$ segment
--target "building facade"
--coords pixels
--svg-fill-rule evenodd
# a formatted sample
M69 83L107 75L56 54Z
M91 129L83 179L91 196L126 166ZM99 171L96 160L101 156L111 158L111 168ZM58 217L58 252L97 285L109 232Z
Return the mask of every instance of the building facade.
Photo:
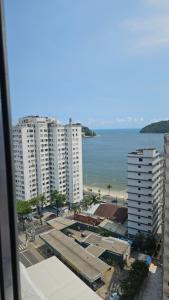
M128 232L129 236L135 235L140 232L147 234L155 234L158 230L162 222L162 215L163 195L164 175L163 177L164 169L164 160L162 155L156 149L152 148L153 149L139 149L134 152L128 153Z
M15 171L16 195L16 199L21 200L33 198L40 194L45 195L47 199L49 199L51 191L56 189L58 191L65 194L69 203L73 203L80 202L83 198L82 167L82 145L81 124L72 124L71 119L67 125L62 125L52 118L35 116L20 118L17 125L13 127L13 148Z
M164 222L163 233L163 300L168 300L169 298L169 134L166 134L165 137L164 152L165 150L165 179L164 198L165 198L164 203L164 211L163 218Z

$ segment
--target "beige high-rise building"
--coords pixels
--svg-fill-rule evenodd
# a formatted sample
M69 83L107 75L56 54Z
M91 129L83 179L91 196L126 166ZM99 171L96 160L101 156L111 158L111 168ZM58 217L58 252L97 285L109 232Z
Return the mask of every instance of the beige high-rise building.
M68 124L64 125L59 123L53 118L34 116L30 116L19 119L17 124L13 128L13 147L15 172L16 198L19 200L30 199L40 194L44 194L48 200L49 199L51 191L55 189L66 195L68 203L75 203L80 202L83 198L82 169L82 145L81 124L73 124L70 119Z

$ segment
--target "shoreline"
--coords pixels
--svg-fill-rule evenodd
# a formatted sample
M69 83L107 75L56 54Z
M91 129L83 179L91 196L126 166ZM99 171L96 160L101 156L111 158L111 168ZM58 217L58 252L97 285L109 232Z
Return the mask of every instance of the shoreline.
M94 186L84 185L83 188L83 190L87 192L91 190L92 188L92 192L97 193L98 193L98 190L100 190L101 196L111 196L115 198L126 200L127 200L127 191L124 190L120 191L110 190L110 192L106 189L100 187Z

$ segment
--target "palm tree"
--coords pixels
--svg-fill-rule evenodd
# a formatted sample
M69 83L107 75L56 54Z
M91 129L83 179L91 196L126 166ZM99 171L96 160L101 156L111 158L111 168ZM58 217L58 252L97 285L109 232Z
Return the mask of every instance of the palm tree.
M84 209L87 209L91 204L91 196L87 196L89 197L85 197L82 204Z
M62 207L63 205L66 201L66 196L64 194L60 193L56 190L55 190L51 192L51 203L52 205L56 205L57 211L57 217L59 213L59 207Z
M99 200L101 197L101 190L99 188L98 192Z
M23 226L23 231L25 231L25 219L26 215L27 215L32 212L31 206L29 202L24 200L18 200L16 204L16 209L18 216L19 220L22 222Z
M91 202L91 204L95 204L94 205L98 203L99 201L98 196L94 195L92 195L90 196Z
M111 184L108 184L107 187L108 191L109 189L109 193L110 195L110 191L112 188Z

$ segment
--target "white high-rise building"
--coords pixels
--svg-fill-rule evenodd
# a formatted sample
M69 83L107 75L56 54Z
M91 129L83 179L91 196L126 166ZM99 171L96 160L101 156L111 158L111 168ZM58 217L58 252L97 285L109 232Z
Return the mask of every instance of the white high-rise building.
M80 202L83 198L82 167L82 145L81 124L73 124L70 120L68 125L62 125L52 118L35 116L30 116L19 119L17 125L13 127L13 147L15 171L16 193L16 199L30 199L40 194L44 194L48 200L49 199L51 191L56 189L67 196L67 201L70 203L75 203Z
M155 234L158 230L162 222L162 216L163 194L163 177L164 168L163 166L164 162L163 157L157 150L153 148L154 149L139 149L135 151L128 154L128 235L135 235L140 232L147 234Z
M169 298L169 134L166 134L165 137L164 152L165 150L165 178L164 199L164 210L163 217L164 221L163 236L163 300L168 300Z

